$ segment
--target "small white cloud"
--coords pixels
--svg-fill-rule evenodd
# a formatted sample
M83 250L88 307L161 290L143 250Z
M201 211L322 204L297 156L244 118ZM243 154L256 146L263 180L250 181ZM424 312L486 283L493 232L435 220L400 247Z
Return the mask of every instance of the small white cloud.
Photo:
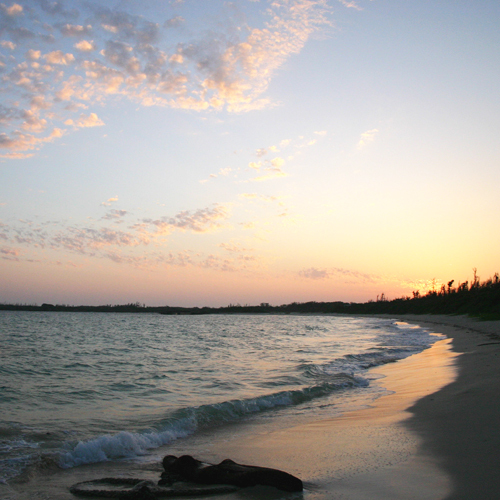
M81 40L82 41L76 43L74 46L76 49L82 52L88 52L92 51L96 49L96 47L93 41Z
M261 168L262 164L262 162L250 162L249 165L249 167L253 169L258 170Z
M182 64L184 61L184 57L182 56L183 55L178 53L173 55L172 55L169 60L171 63L175 63Z
M70 64L70 63L74 62L75 58L72 54L68 53L64 54L61 50L57 50L49 53L44 56L44 57L49 64L66 65Z
M358 149L362 149L368 144L374 141L376 135L378 134L379 130L377 129L372 129L361 134L360 139L357 146Z
M79 119L74 123L73 120L69 120L65 123L68 125L72 125L78 128L86 128L90 127L103 126L104 122L98 118L97 114L91 112L90 115L86 116L83 114L81 114ZM72 123L66 123L70 121Z
M109 206L113 203L118 201L118 196L116 196L111 198L110 198L106 201L101 203L101 206Z
M109 32L114 33L118 33L118 28L115 26L110 25L106 24L101 24L102 28Z
M34 61L40 59L41 55L41 51L40 50L36 50L30 49L26 54L26 58L29 60Z

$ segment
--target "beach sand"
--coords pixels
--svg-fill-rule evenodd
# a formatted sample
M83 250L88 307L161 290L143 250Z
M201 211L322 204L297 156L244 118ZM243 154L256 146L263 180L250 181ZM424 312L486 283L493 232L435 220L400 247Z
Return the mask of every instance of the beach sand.
M500 475L497 471L497 452L500 448L500 400L498 396L500 388L500 322L481 322L460 316L408 316L394 318L428 327L433 332L446 334L448 338L437 342L431 349L397 362L373 370L382 376L377 382L392 392L376 400L370 408L353 411L329 420L310 421L299 425L285 422L281 428L270 429L264 425L234 425L214 434L179 441L158 452L158 458L165 454L190 454L214 463L229 457L238 462L278 468L299 476L306 486L303 494L279 492L273 488L250 488L219 498L229 500L257 499L266 500L285 499L327 500L441 500L468 499L487 500L500 498ZM25 477L8 485L0 485L0 498L20 500L36 498L58 500L74 498L68 491L70 484L99 477L120 476L157 479L161 470L160 464L121 463L98 464L61 471L50 465L29 480Z

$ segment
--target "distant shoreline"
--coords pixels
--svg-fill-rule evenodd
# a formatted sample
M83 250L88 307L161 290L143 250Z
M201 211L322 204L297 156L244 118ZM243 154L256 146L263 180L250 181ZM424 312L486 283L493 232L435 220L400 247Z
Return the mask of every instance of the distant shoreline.
M496 272L493 277L483 282L475 275L472 283L460 283L454 287L454 280L449 281L447 286L443 285L440 290L432 290L423 296L417 291L413 292L413 297L408 296L390 300L382 292L376 299L363 303L337 301L333 302L320 302L312 301L300 303L296 302L275 306L265 302L255 305L230 304L222 307L206 307L147 306L139 302L117 305L110 304L97 306L83 305L71 305L44 303L40 306L33 304L0 304L0 310L21 311L87 312L142 313L157 313L168 315L242 314L277 314L306 313L341 314L357 315L372 314L456 314L475 316L483 320L500 320L500 275Z
M230 304L222 307L209 307L147 306L139 302L117 305L70 305L45 303L41 305L33 304L0 304L0 311L69 312L132 313L153 313L167 315L245 314L335 314L358 315L387 314L424 314L465 315L474 316L482 320L500 320L500 280L497 273L494 278L482 283L477 280L470 285L464 283L455 288L448 284L448 288L442 287L440 291L431 291L422 296L416 292L412 296L388 300L382 293L376 300L362 303L336 301L332 302L294 302L277 306L266 303L255 305Z
M296 302L275 306L265 302L255 305L230 304L222 307L206 307L148 306L139 302L117 305L110 304L97 306L83 305L71 305L44 303L40 306L33 304L0 304L0 310L21 311L87 312L144 313L158 313L166 315L242 314L271 314L312 313L362 315L381 314L418 314L471 315L483 320L500 320L500 276L497 272L493 277L481 283L474 268L474 279L469 285L467 281L454 286L454 280L449 281L446 287L444 283L439 290L433 289L422 295L415 290L412 297L408 296L389 300L382 292L376 299L363 303L337 301L331 302L320 302L312 301L300 303Z

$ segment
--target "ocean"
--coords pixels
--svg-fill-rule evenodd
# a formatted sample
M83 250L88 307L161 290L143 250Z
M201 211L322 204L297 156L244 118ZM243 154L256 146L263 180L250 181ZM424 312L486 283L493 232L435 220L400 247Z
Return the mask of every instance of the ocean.
M50 460L63 470L106 462L142 463L156 460L174 444L178 447L189 438L191 449L199 436L205 440L222 429L251 423L276 429L285 422L304 422L335 417L350 410L366 407L387 391L371 368L402 359L426 349L442 337L418 326L383 318L319 315L227 315L169 316L153 314L45 312L22 312L0 311L0 482L4 483Z

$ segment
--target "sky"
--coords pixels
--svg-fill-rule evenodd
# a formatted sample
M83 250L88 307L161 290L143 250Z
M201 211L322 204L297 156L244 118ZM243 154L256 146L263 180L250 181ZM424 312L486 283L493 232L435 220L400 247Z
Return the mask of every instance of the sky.
M0 303L115 304L138 302L148 305L201 306L318 301L365 302L383 294L390 299L473 279L473 267L482 280L500 270L500 95L500 2L496 0L232 0L156 0L86 1L18 0L0 4Z

